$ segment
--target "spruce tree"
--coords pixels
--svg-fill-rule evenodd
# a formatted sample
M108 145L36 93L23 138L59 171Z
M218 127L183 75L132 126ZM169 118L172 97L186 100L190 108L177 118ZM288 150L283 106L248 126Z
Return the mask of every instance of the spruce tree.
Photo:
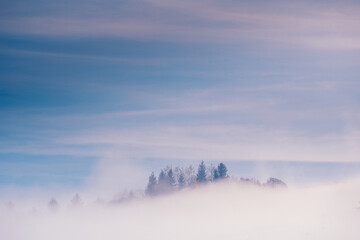
M159 185L166 185L167 181L166 177L167 179L167 177L164 171L165 170L161 170L160 175L159 173L158 181Z
M167 177L168 184L171 188L175 186L175 180L173 172L171 168L168 170Z
M83 205L83 202L81 198L77 192L73 198L72 198L71 202L74 207L77 207Z
M206 168L204 162L203 160L199 165L197 174L196 178L197 182L201 183L205 183L207 180L206 172Z
M154 174L154 173L153 171L149 177L149 180L146 191L146 194L150 196L154 196L156 193L156 187L157 183L156 178Z
M163 170L162 169L159 175L158 182L157 194L158 193L164 193L168 192L169 188L168 178L167 173Z
M227 173L227 169L224 163L220 163L218 166L217 170L219 175L219 178L222 179L226 178L228 177Z
M214 169L213 174L213 180L215 181L219 179L220 177L218 169Z
M180 173L178 179L178 188L180 189L184 188L186 183L185 182L185 178L183 173Z
M49 210L52 211L57 211L59 207L59 205L56 199L54 198L53 198L49 201L48 206Z

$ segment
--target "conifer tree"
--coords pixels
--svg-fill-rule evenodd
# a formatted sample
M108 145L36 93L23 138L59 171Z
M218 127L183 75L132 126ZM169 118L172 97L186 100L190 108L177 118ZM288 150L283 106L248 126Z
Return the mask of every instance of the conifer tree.
M53 198L49 201L48 205L48 209L51 211L57 211L59 207L59 205L56 199L54 198Z
M158 184L161 185L166 185L167 181L166 177L167 179L167 177L164 171L165 170L161 170L161 171L158 178Z
M206 172L206 168L204 162L203 160L199 165L197 174L196 178L197 182L201 183L205 183L207 180Z
M220 163L218 166L217 170L219 175L219 178L222 179L226 178L228 177L227 173L227 169L224 163Z
M184 188L186 183L185 182L185 178L183 173L180 173L178 179L178 188L180 189Z
M167 179L169 187L174 187L175 185L175 180L173 172L171 168L168 170L167 177Z
M165 193L169 191L170 190L168 177L166 169L162 169L159 175L158 182L157 193Z
M150 196L154 196L156 193L156 187L157 183L156 178L154 174L154 173L153 171L149 177L149 180L146 191L146 194Z
M194 167L191 165L189 165L189 166L185 168L183 172L185 179L186 183L188 186L192 186L194 183L196 179L196 175Z
M213 180L215 181L219 179L220 177L218 169L214 169L213 174Z
M82 205L83 203L83 202L78 193L77 192L73 198L72 198L71 202L73 206L77 207Z

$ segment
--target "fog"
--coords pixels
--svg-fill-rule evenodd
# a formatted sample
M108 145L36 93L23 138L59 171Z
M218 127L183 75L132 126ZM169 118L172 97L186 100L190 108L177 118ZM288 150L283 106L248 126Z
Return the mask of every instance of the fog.
M360 239L360 179L353 179L342 183L301 187L271 188L242 184L237 182L215 183L188 189L171 194L154 197L147 197L141 196L120 204L108 204L89 197L83 198L83 205L75 207L70 204L71 196L67 201L59 199L59 209L52 211L46 206L37 206L32 210L20 206L30 204L26 200L16 199L13 208L3 205L1 209L0 222L0 238L10 240L87 239L191 239L303 239Z

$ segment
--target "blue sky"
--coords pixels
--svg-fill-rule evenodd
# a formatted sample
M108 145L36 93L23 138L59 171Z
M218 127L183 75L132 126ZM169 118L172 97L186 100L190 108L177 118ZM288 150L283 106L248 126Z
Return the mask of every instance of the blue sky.
M356 1L242 1L174 1L152 0L128 1L22 1L1 2L0 13L0 185L31 186L58 184L71 187L81 185L109 185L113 181L122 182L123 186L140 186L145 183L148 172L165 165L196 163L202 160L213 162L225 161L235 169L247 169L250 163L253 175L261 177L264 167L257 171L260 162L267 170L265 175L278 174L286 178L285 170L290 165L299 170L299 179L321 175L325 179L337 179L359 173L360 115L360 18L358 14L360 6ZM248 170L234 170L234 175L246 175ZM330 171L318 170L319 164Z

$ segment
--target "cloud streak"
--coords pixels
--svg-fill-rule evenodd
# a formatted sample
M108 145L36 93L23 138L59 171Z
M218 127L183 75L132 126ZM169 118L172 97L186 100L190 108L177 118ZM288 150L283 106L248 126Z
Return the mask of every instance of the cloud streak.
M343 134L330 134L316 137L303 135L300 131L297 136L292 132L263 129L256 127L247 127L216 125L218 126L194 127L157 127L132 129L115 132L102 132L91 134L87 134L82 137L67 138L60 140L60 144L81 145L110 145L112 150L119 153L121 152L133 157L140 158L154 158L199 160L203 159L214 160L271 160L294 161L332 161L337 162L358 161L359 152L356 146L359 144L360 136L358 132L351 132Z
M68 10L54 15L41 14L30 16L5 17L2 21L1 31L6 33L33 34L38 35L71 37L100 36L158 40L163 41L237 43L243 41L247 42L256 41L279 46L284 45L315 49L336 50L360 50L359 18L356 9L360 9L360 6L354 3L346 3L342 6L335 4L329 4L325 5L312 3L304 3L300 4L279 2L273 3L269 11L261 3L245 4L226 3L222 4L212 1L171 1L171 2L152 0L138 2L108 9L101 7L97 9L98 14L91 14L90 10L97 5L75 6L82 11Z
M163 93L136 92L137 101L144 103L143 109L125 111L103 112L92 114L79 114L44 116L33 116L33 121L50 126L54 128L68 126L68 130L62 131L55 130L44 132L47 136L21 145L4 142L1 152L22 152L30 154L62 154L66 155L106 157L110 154L122 156L126 159L140 159L151 158L201 160L229 160L233 161L250 160L270 161L275 160L287 161L358 162L359 151L356 146L360 144L359 128L356 126L360 116L354 111L356 105L345 99L326 108L322 107L326 99L338 96L339 91L347 90L350 97L354 92L353 87L358 85L350 82L324 82L316 83L263 85L259 86L228 89L203 89L199 91L189 91L175 94ZM309 106L307 102L299 103L305 97L311 99L321 99L322 102L314 102ZM266 94L264 98L256 99L257 93ZM288 106L292 102L296 105L296 109ZM326 123L330 127L321 128Z

